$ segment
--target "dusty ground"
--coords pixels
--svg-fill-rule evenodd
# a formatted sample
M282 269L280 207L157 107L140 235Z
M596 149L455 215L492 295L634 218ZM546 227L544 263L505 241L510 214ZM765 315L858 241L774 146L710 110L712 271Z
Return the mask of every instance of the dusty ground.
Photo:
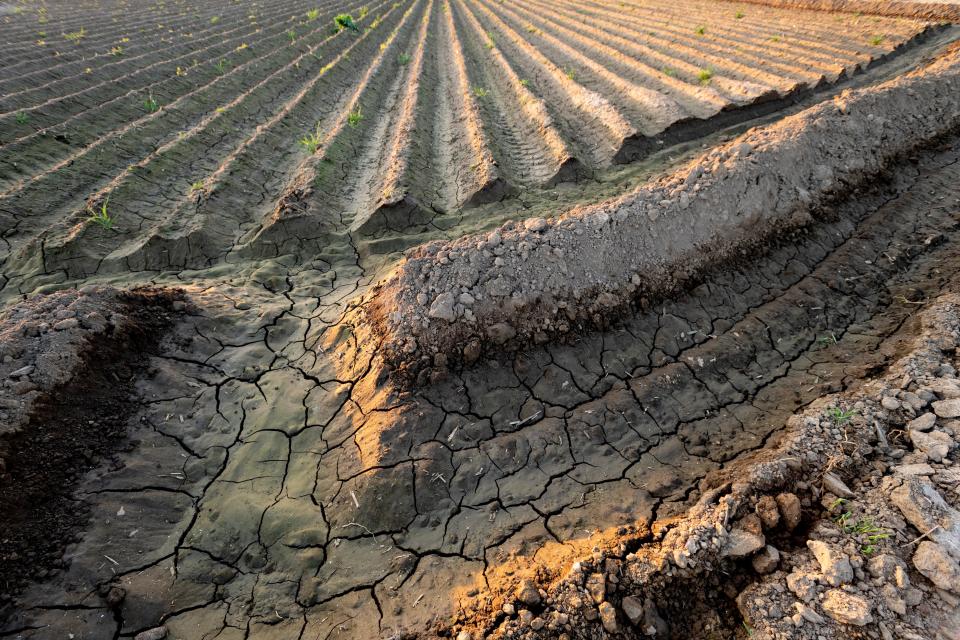
M66 14L48 9L47 39L58 36L60 78L21 43L36 40L38 8L2 24L17 36L4 46L19 71L2 77L4 136L19 110L29 110L28 129L3 142L3 299L7 313L20 298L87 282L180 288L186 297L174 328L110 346L90 374L54 381L51 416L82 415L75 428L99 428L96 450L81 451L60 479L56 523L11 539L35 555L5 560L0 636L32 638L371 638L490 631L604 637L587 606L548 620L542 603L502 611L520 577L533 576L541 600L573 587L558 582L578 558L592 575L594 546L619 557L690 530L673 518L714 512L713 483L774 443L792 414L834 391L880 397L865 386L933 330L917 314L951 287L958 262L960 145L954 136L902 158L821 216L758 253L730 262L685 294L652 305L603 332L575 332L569 343L531 346L405 391L394 388L369 349L352 348L371 337L354 321L361 296L394 267L404 248L620 194L701 151L685 135L735 136L729 124L830 97L833 82L872 84L914 66L956 34L915 21L749 9L750 21L703 2L651 11L649 3L629 2L624 12L596 2L571 2L548 14L542 2L476 2L371 4L361 32L330 34L331 3L309 22L300 3L205 5L155 19L154 8L101 5L155 38L119 43L129 30L104 20L66 51L59 40L83 26L88 4ZM758 579L743 559L729 589L717 588L701 604L703 629L683 625L679 605L702 592L672 581L674 607L657 600L657 614L682 638L776 632L788 622L737 604L738 594L793 617L792 596L770 594L784 575ZM644 33L650 34L641 56L690 108L701 105L706 126L663 138L665 153L623 144L645 120L637 66L615 55ZM898 617L874 604L868 637L939 620L950 594L935 591L904 554L911 587L926 592L925 603ZM817 574L798 536L839 543L804 526L794 533L770 529L763 536L782 553L781 568ZM766 109L722 111L714 92L733 92L746 81L782 86ZM600 613L626 637L638 635L623 601L640 579L612 591ZM616 135L596 136L578 99L603 94ZM309 156L297 142L323 115L336 142ZM781 488L805 499L803 522L833 521L810 486ZM430 180L464 174L474 152L498 180ZM405 167L394 179L405 188L386 196L379 181L367 182L380 166ZM866 494L869 477L855 466L836 469L851 489ZM114 228L84 222L108 195ZM953 506L941 477L957 454L952 447L930 475ZM34 430L18 408L18 433L60 433L49 421ZM427 184L440 184L426 221L418 217ZM417 121L430 104L439 128L422 136ZM29 467L32 472L76 450L63 446ZM585 15L596 49L573 38ZM828 621L799 628L844 638ZM895 433L887 431L891 447L919 459ZM142 104L147 86L162 105L155 113ZM848 502L851 518L880 503ZM712 63L716 74L704 85L695 74ZM199 65L189 65L201 39L208 47ZM527 86L532 96L524 109L514 93ZM345 104L365 115L352 127ZM2 370L6 390L22 379ZM860 594L876 589L855 573ZM337 110L316 95L337 96ZM897 52L871 69L870 59ZM464 139L472 151L443 142ZM624 13L616 31L603 26Z

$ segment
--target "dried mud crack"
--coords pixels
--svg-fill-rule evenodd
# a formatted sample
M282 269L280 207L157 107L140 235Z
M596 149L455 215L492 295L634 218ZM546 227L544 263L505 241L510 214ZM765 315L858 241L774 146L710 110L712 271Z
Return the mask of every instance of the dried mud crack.
M922 431L911 421L960 395L956 381L957 283L960 252L960 159L957 32L923 10L911 18L707 2L487 0L143 2L51 0L0 13L0 510L0 637L158 640L483 637L894 638L935 631L957 594L929 513L887 510L894 466L918 471L955 510L956 422L940 415ZM681 186L633 213L682 212L723 173L738 175L732 206L661 218L680 240L716 235L719 218L754 215L740 252L681 265L670 293L586 322L574 312L564 331L496 340L407 345L382 330L408 307L443 322L450 310L413 284L411 306L369 305L370 297L427 251L436 277L459 258L439 246L491 252L489 271L523 278L524 249L481 245L504 226L538 235L554 215L578 216L665 184ZM571 283L614 251L556 255ZM819 559L823 550L849 559L854 578L833 585ZM840 518L874 521L897 536L872 542ZM415 359L407 387L383 364ZM735 557L721 556L712 537L747 544ZM642 232L607 248L657 243ZM798 140L794 157L764 141ZM454 312L479 300L458 289ZM925 542L919 561L899 547ZM356 28L331 28L344 12ZM890 556L875 572L867 555ZM915 477L901 493L929 488Z

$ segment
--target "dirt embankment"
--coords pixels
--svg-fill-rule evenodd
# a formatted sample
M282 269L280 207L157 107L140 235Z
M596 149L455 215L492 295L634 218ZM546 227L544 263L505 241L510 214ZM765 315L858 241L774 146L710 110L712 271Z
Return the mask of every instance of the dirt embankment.
M655 523L650 531L595 547L592 555L564 568L541 568L540 573L509 576L472 600L449 635L459 638L599 638L614 633L617 637L868 638L956 638L960 623L960 474L960 382L957 377L960 336L960 296L952 292L942 296L920 316L920 332L911 350L882 377L851 393L826 396L790 419L780 445L768 448L705 479L703 496L685 517Z
M621 199L572 211L550 221L539 218L509 223L488 234L425 245L410 252L405 261L373 292L367 310L368 321L385 337L384 362L407 379L473 362L485 354L491 355L553 340L576 331L604 326L633 308L695 281L703 272L721 263L753 254L781 234L812 223L827 202L848 193L903 154L960 126L960 50L954 46L927 67L878 86L848 92L770 126L756 129L707 153L676 172Z
M935 21L960 22L960 4L945 2L934 2L903 0L742 0L737 3L743 3L790 9L806 9L831 12L859 13L892 17L903 17Z
M0 463L0 594L0 614L26 582L46 577L66 566L63 556L63 547L84 530L85 508L71 494L79 478L123 445L128 420L140 406L133 389L138 376L142 374L147 355L157 347L166 330L185 307L183 292L177 290L142 288L129 291L94 286L34 297L0 313Z

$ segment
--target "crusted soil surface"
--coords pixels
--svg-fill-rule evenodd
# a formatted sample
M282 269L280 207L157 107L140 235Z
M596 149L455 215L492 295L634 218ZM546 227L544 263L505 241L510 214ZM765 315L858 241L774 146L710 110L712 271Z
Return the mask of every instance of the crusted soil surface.
M949 68L957 28L919 20L705 2L417 0L377 3L311 1L168 3L51 1L0 14L0 240L2 496L0 638L279 639L522 636L632 637L654 629L663 637L726 637L794 628L844 638L827 616L828 591L817 581L807 607L825 620L797 628L791 596L763 591L778 573L755 575L753 549L731 566L704 560L686 583L663 571L612 583L592 551L626 563L645 548L660 550L722 504L741 530L749 501L775 486L728 487L775 446L779 433L799 433L794 412L814 416L825 393L870 398L866 386L931 332L918 315L953 285L960 261L960 153L947 82L933 82L926 98L896 94L897 119L921 124L914 146L893 138L894 127L858 119L874 148L888 136L898 152L850 169L848 184L798 223L698 274L699 280L608 322L569 328L564 339L480 353L470 368L450 367L463 352L432 353L417 387L398 387L383 364L390 336L380 331L391 309L368 305L369 293L402 263L401 250L633 194L648 180L789 111L843 104L842 89L874 85L929 62ZM814 533L810 523L857 519L868 504L822 505L820 467L809 466L808 487L780 485L802 502L801 525L750 529L781 553L780 569L819 573L802 546L811 537L854 557L841 534ZM871 607L867 637L939 621L952 587L931 588L942 554L932 549L917 562L900 552L910 584L892 575L906 614ZM901 420L921 386L947 400L948 369L893 389ZM888 451L942 451L943 435L901 437L887 428ZM869 492L857 460L830 468L851 490ZM936 483L957 455L951 444L929 475ZM634 627L628 594L637 598L650 623ZM333 17L349 11L358 29L332 30ZM703 594L696 628L682 606ZM581 587L589 591L578 609L563 599ZM584 581L561 581L578 559ZM942 420L922 433L956 435ZM853 165L863 160L848 144L839 151ZM866 404L842 426L865 424ZM874 594L855 569L852 589ZM664 589L647 607L644 588ZM943 94L941 120L928 118Z

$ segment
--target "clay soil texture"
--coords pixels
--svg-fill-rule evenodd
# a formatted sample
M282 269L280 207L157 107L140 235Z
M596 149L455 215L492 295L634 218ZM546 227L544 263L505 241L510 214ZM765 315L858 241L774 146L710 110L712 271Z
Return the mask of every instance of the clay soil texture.
M513 221L548 217L631 192L716 143L856 87L873 85L924 64L956 36L956 27L920 19L709 2L490 0L125 2L120 0L0 3L0 417L0 638L276 639L524 636L641 637L653 627L660 637L731 637L782 632L783 619L758 616L738 595L764 585L745 554L727 591L653 579L713 622L694 628L663 600L646 607L639 580L631 584L646 620L616 588L590 609L558 610L573 562L590 563L594 547L617 559L661 543L668 524L697 513L723 476L778 443L789 417L828 393L853 393L912 349L921 330L919 313L951 286L960 261L960 144L953 130L890 162L811 221L707 272L691 286L596 330L490 357L406 387L395 386L361 317L370 292L404 261L403 251L432 240L451 241ZM921 614L904 586L906 613L896 620L874 608L866 637L880 637L879 621L911 632L943 613L940 604ZM767 536L787 556L807 531L780 528ZM821 495L785 485L781 491L802 496L809 524ZM950 585L938 591L907 565L912 582L933 598L949 597ZM824 637L842 637L814 603ZM937 464L948 468L957 457L952 445Z

